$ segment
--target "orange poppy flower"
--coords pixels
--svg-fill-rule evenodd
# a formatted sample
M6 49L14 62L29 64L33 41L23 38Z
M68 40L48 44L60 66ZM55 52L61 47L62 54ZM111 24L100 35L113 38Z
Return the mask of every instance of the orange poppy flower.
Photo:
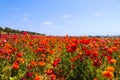
M16 70L19 68L19 64L16 62L14 62L12 68Z
M40 61L39 63L38 61L38 65L43 66L45 65L45 62L44 61Z
M111 59L111 63L116 63L118 61L115 59Z
M40 76L36 75L38 76L34 76L36 77L32 80L41 80Z
M112 66L111 66L107 68L107 71L113 72L114 71L114 67Z
M105 71L101 74L107 78L112 79L114 77L112 72L108 71Z
M17 61L23 63L24 63L24 59L22 58L17 58Z
M56 80L56 75L55 74L51 74L50 76L51 80Z
M92 79L95 80L99 80L96 78Z
M37 63L35 61L31 61L30 64L34 66L37 66Z
M16 54L18 57L22 57L23 56L23 52L18 52L20 53Z
M43 57L47 57L46 56L44 53L40 55Z
M13 46L8 43L7 42L4 46L4 49L11 49L12 47Z
M52 74L53 70L51 69L49 69L45 71L48 75Z

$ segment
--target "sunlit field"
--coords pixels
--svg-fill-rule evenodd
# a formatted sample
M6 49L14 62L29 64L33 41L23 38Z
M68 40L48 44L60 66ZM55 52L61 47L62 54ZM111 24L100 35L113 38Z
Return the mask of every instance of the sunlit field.
M56 36L47 36L35 35L31 35L26 32L25 32L21 34L1 34L0 37L0 80L120 80L120 38L105 38L89 37L85 36L77 37L71 36L71 37L67 35L62 37Z

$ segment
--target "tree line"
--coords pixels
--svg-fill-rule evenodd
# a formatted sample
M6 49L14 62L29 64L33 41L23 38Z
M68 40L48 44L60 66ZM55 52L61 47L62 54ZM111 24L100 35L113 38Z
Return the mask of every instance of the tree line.
M6 27L4 28L0 27L0 34L17 34L25 32L25 31L23 31L22 29L22 31L14 29L8 28L10 27ZM46 35L44 34L38 33L36 32L26 31L27 32L30 34L37 35Z

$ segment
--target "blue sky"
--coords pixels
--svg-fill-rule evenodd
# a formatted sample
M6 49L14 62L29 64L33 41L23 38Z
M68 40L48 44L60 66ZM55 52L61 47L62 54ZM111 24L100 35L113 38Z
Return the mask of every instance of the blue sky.
M5 27L9 27L13 29L24 30L25 30L42 33L49 35L67 35L65 34L72 35L80 36L83 35L120 35L120 0L0 0L0 26Z

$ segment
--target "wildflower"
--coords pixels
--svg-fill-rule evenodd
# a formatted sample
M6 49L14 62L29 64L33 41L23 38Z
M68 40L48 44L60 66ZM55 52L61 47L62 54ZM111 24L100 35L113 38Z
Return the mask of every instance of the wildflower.
M98 78L94 78L93 80L98 80Z
M41 80L40 76L36 75L35 74L35 78L32 80Z
M26 35L29 34L25 31L24 30L23 35Z
M4 46L5 49L11 49L12 47L13 46L8 43L7 42Z
M112 79L114 77L112 72L108 71L105 71L101 74L107 78Z
M86 44L86 45L90 43L90 39L83 39L79 41L81 42L79 43L85 44Z
M102 49L104 50L108 50L108 46L106 46Z
M78 53L81 57L83 55L82 51L81 51Z
M102 55L103 57L107 56L107 54L103 52L102 51Z
M21 52L15 55L19 56L17 57L22 57L23 56L23 52Z
M17 58L17 61L23 63L24 63L24 59L22 58Z
M28 70L32 69L32 67L30 64L28 67L27 65L27 69L30 69Z
M82 57L81 56L80 61L84 61L84 57Z
M27 78L31 78L33 74L32 72L27 72L26 76Z
M16 52L17 50L17 48L13 48L13 51Z
M37 63L34 61L29 62L32 64L30 65L37 66Z
M59 62L57 61L55 61L52 63L53 67L57 66Z
M114 71L114 67L112 66L108 67L107 66L107 71L113 72Z
M45 65L45 62L44 61L40 61L39 63L38 61L38 65L43 66Z
M45 54L41 54L42 57L46 57L46 55Z
M98 51L94 50L96 51L93 51L92 56L94 57L98 57Z
M17 39L19 37L17 35L13 35L12 37L13 39Z
M55 80L56 79L56 75L55 74L51 74L50 76L51 80Z
M111 62L112 63L116 63L118 61L115 59L111 59L110 63Z
M19 68L19 64L16 62L14 62L12 68L16 70Z
M97 59L95 60L94 60L92 64L93 64L93 66L97 67L101 66L102 62L101 60Z
M75 52L77 48L77 45L74 43L72 43L67 46L66 47L67 51L73 53L71 52Z
M51 54L55 54L55 50L48 50L48 53Z
M86 56L90 56L92 52L92 50L86 50Z
M74 57L70 59L70 62L74 62L76 59L76 57Z
M107 56L107 60L110 62L112 58L111 56Z
M24 77L19 80L26 80Z
M13 53L12 52L12 50L9 49L5 51L8 53L9 54Z
M111 47L109 50L108 48L108 53L111 54L113 53L113 49Z
M39 52L43 52L43 49L41 48L39 48L35 51L38 53Z
M58 65L60 61L60 58L58 58L54 60L52 64L53 66L54 67Z
M53 70L52 69L48 69L47 71L46 69L46 73L49 75L52 74Z

